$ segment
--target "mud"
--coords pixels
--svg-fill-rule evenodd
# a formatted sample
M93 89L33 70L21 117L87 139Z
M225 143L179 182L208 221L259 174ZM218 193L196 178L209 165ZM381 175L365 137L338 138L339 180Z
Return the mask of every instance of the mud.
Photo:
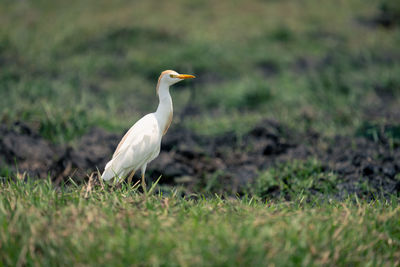
M147 177L155 179L162 174L161 183L173 185L183 185L188 192L207 189L213 191L233 194L242 193L260 173L279 163L316 158L321 162L325 171L332 171L338 175L339 198L349 193L364 196L379 192L384 195L400 194L400 148L399 139L388 139L383 131L373 136L367 135L356 137L348 137L338 136L329 140L314 132L299 134L275 121L266 120L261 122L246 134L240 137L229 132L217 137L207 137L198 135L175 124L163 139L161 155L148 166ZM98 169L102 171L122 136L110 133L98 128L93 128L78 141L75 147L54 145L41 137L25 124L18 122L11 125L0 125L0 163L3 169L7 166L11 171L38 177L50 177L58 184L72 176L76 182L87 179L87 174ZM367 129L361 129L361 133L370 131Z
M84 179L90 171L95 171L97 167L103 168L121 136L108 133L101 129L97 128L92 129L80 139L75 147L55 145L38 135L34 130L24 123L17 122L11 125L0 124L0 165L2 169L6 168L11 170L11 172L22 174L26 176L46 178L51 177L57 184L71 176L78 181Z

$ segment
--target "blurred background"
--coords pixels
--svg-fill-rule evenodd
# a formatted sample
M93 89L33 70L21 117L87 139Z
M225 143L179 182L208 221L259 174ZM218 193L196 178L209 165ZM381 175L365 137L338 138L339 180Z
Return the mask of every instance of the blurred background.
M90 0L0 0L0 266L266 266L400 266L400 0ZM175 84L170 90L174 104L174 121L163 139L160 155L147 166L146 177L150 194L141 194L142 189L127 183L105 186L96 179L124 134L139 118L157 109L156 83L160 73L168 68L198 77Z
M228 132L241 136L262 120L271 119L297 133L316 133L327 138L340 136L377 138L384 131L395 141L400 138L400 3L396 0L367 1L363 0L337 0L321 1L313 0L189 1L178 0L162 1L89 0L85 1L3 0L0 4L0 115L2 124L8 127L18 121L51 143L76 147L81 137L94 127L120 135L144 114L155 111L158 103L155 88L160 72L167 69L197 75L197 79L181 83L171 89L174 104L175 116L171 129L179 126L200 135L215 136ZM12 155L5 156L11 162Z

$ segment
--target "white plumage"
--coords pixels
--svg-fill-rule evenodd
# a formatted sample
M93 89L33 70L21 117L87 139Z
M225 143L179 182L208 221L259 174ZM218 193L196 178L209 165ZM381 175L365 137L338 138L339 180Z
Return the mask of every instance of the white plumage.
M158 156L160 150L161 138L162 134L160 133L159 124L154 113L145 116L132 126L125 136L126 137L118 149L114 154L112 159L107 164L104 172L102 176L103 180L109 180L115 177L122 178L126 177L132 170L136 170L139 168L146 168L146 164Z
M192 75L180 74L174 71L168 70L161 73L157 86L157 93L159 97L159 104L156 112L148 114L135 123L123 137L115 151L111 160L106 164L105 169L102 175L102 180L110 180L115 177L119 181L126 178L129 173L131 173L129 179L131 179L134 173L140 169L142 174L142 185L145 186L144 177L147 165L151 161L159 155L162 136L167 132L172 120L173 111L172 100L169 91L169 86L174 84L184 79L191 78L196 78Z

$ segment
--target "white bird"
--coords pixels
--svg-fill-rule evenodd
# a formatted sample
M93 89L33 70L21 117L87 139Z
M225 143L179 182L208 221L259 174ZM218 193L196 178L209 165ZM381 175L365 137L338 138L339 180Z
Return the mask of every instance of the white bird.
M105 169L101 177L104 180L110 180L115 177L119 182L126 178L129 173L132 173L127 180L130 182L135 172L140 169L142 176L142 185L144 190L146 190L145 175L147 164L157 157L160 152L161 140L167 131L172 121L173 113L173 108L172 99L169 90L170 86L185 79L196 77L192 75L180 74L171 70L161 72L156 89L159 99L159 104L156 112L147 114L133 125L124 136L118 145L110 161L106 164Z

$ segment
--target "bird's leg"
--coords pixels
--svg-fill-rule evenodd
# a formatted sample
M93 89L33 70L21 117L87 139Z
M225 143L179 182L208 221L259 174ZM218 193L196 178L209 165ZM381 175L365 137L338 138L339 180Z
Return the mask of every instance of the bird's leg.
M145 164L142 168L142 188L144 192L145 196L147 196L147 188L145 178L145 174L146 166Z
M146 174L142 173L142 187L145 194L146 196L147 194L147 188L145 180L145 175Z
M128 179L128 184L130 185L132 181L132 179L135 173L135 170L133 170L129 176Z

